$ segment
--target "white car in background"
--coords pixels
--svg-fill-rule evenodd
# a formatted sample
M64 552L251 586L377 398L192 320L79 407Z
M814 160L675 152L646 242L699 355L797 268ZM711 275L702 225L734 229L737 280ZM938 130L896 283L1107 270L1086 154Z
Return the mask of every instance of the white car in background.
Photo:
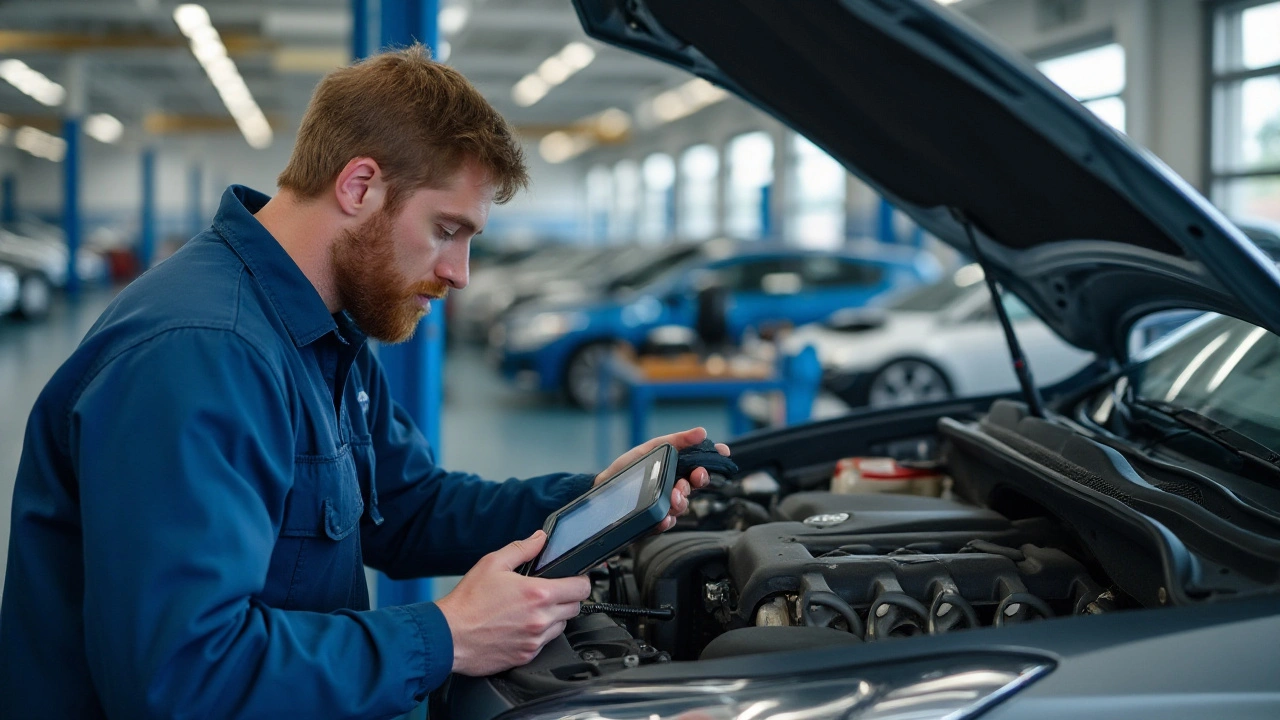
M17 308L19 297L19 277L16 269L4 264L0 264L0 317L10 314Z
M814 346L824 370L823 390L814 406L815 419L844 414L854 407L882 408L943 399L1016 391L1019 387L1010 361L1009 350L980 267L974 264L959 268L949 280L911 292L885 307L836 312L827 321L797 328L784 342L784 350L793 354L807 345ZM1048 385L1067 378L1092 361L1094 355L1069 345L1048 328L1017 298L1006 293L1004 304L1038 385Z

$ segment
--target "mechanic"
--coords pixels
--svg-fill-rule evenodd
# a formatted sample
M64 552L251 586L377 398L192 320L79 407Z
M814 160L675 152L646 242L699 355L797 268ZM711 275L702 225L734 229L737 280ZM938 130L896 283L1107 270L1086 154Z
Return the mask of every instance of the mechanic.
M120 293L42 392L30 417L15 490L8 568L0 617L0 717L386 717L409 711L451 673L487 675L526 663L576 615L590 588L583 576L547 581L513 571L541 550L546 516L664 441L684 448L706 439L701 428L662 437L626 453L598 476L561 474L499 484L440 468L415 424L389 395L388 382L365 337L393 343L408 339L433 299L467 285L469 241L485 227L491 202L504 203L528 182L522 152L507 123L457 71L434 62L421 46L377 56L329 75L317 86L274 199L238 185L227 189L212 226ZM369 610L365 564L398 578L467 573L439 602ZM688 494L708 481L699 467L677 483L663 531L688 507Z

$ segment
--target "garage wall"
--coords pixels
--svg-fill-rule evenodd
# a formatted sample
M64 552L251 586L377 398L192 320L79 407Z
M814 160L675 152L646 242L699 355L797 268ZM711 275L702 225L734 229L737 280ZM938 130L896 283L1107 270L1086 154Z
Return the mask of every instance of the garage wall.
M249 147L239 135L222 134L161 139L157 142L156 179L158 236L188 237L192 232L189 192L193 170L200 173L202 225L210 220L228 183L241 183L270 194L276 190L275 178L287 163L294 139L292 135L278 136L269 148L259 151ZM520 194L510 205L493 207L487 239L551 237L576 238L579 233L579 179L568 166L546 164L533 146L526 148L532 180L529 192ZM107 224L133 237L137 233L141 203L141 148L136 142L119 146L107 145L85 138L82 143L82 213L88 230ZM56 221L62 211L63 165L12 151L0 154L0 170L10 160L19 174L17 200L20 211L34 213Z

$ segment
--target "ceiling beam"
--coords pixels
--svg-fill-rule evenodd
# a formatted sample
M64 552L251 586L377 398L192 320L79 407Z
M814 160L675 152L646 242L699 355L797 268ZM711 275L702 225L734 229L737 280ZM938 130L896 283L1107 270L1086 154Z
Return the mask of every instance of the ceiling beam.
M80 52L84 51L187 48L188 42L180 36L169 36L154 34L127 34L113 33L101 34L0 30L0 54L18 54L30 52ZM256 53L274 50L278 44L258 36L232 34L221 37L229 55Z
M188 115L156 112L147 114L143 119L143 127L146 132L156 135L214 132L240 132L233 118L228 115ZM286 125L283 118L273 113L266 117L273 129L278 129Z

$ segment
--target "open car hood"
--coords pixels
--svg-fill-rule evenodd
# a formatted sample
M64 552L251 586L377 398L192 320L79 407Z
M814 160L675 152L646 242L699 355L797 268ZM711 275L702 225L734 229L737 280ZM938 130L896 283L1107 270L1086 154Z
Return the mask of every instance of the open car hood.
M1129 328L1142 316L1161 309L1193 308L1217 311L1280 332L1280 277L1274 264L1216 209L1156 158L1101 122L1024 61L1002 49L962 17L927 0L697 0L573 0L589 35L680 67L734 92L809 138L940 239L972 256L962 217L969 219L992 274L1070 343L1117 360L1125 360Z

